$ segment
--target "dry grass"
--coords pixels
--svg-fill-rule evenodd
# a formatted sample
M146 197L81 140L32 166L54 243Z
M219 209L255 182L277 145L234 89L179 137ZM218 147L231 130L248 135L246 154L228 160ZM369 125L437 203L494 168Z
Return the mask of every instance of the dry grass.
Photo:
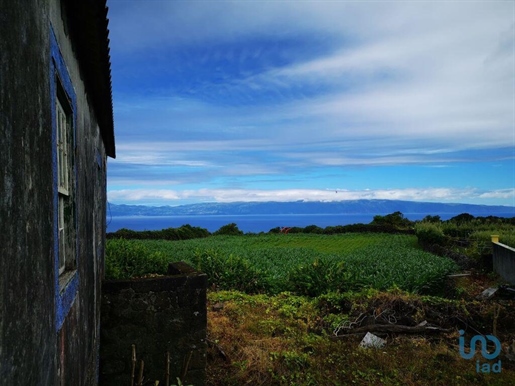
M209 385L432 385L513 385L515 377L515 365L502 356L502 372L498 374L482 374L476 372L475 361L461 358L458 351L458 328L454 328L451 333L428 336L412 336L393 334L386 336L387 344L383 349L365 349L357 348L362 336L350 336L337 340L331 339L332 329L330 321L337 317L354 319L362 312L379 315L386 310L395 310L399 316L409 315L415 323L423 319L439 321L447 328L458 320L473 321L476 327L490 333L493 320L493 303L420 297L396 291L381 293L372 291L355 295L348 295L340 305L341 310L326 297L323 301L284 294L275 296L257 295L252 296L228 291L209 293L208 335L210 342L207 373ZM499 319L498 335L505 346L515 337L515 332L510 330L509 326L515 326L515 316L512 312L513 305L506 303ZM483 358L478 353L477 358L484 362Z

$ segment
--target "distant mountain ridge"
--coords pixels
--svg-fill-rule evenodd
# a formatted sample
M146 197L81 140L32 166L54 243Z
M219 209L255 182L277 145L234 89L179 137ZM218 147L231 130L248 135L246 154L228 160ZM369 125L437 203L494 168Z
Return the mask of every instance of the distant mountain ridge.
M500 214L505 215L512 214L515 218L515 206L497 206L451 203L420 202L395 200L349 200L334 202L308 201L282 202L243 202L221 203L203 203L174 206L119 205L110 203L108 210L108 215L115 216L181 216L210 215L254 215L317 214L367 214L382 215L399 211L405 214L412 213L433 215L469 213L475 216L494 216Z

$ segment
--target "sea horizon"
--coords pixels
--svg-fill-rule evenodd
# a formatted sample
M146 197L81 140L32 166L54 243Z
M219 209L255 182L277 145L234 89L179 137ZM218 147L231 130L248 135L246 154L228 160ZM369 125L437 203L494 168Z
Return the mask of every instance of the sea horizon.
M107 216L107 232L115 232L120 229L124 228L136 231L151 230L159 230L169 228L176 228L188 224L192 226L201 227L213 233L225 224L236 223L239 229L246 233L254 233L267 232L276 227L303 227L314 225L321 227L355 224L361 223L366 224L370 223L376 215L385 215L389 213L379 213L377 214L263 214L241 215L200 215L148 216ZM447 220L462 213L439 213L435 214L421 213L403 213L404 217L412 221L422 220L425 216L440 216L441 220ZM510 218L515 216L514 212L494 213L493 216ZM485 217L485 214L478 214L477 217Z

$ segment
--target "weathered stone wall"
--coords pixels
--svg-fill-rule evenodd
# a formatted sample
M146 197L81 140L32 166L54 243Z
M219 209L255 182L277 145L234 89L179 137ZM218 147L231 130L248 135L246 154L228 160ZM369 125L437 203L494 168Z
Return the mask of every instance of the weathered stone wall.
M144 360L144 375L146 380L159 380L163 382L165 378L165 366L166 352L170 354L170 382L175 385L178 376L184 384L205 385L207 309L206 308L207 276L196 271L184 263L175 263L170 265L169 276L130 280L105 281L103 285L101 323L100 372L100 385L107 386L130 384L132 364L131 360L133 343L136 347L139 368L140 360Z
M503 244L494 241L493 246L493 263L494 271L510 284L515 284L515 249Z
M105 236L106 178L106 150L100 133L97 114L92 107L91 88L83 81L84 71L91 63L78 63L76 52L78 43L71 38L65 10L70 1L50 0L17 1L0 0L0 308L0 385L97 385L100 314L100 292ZM60 286L56 259L58 255L57 220L57 163L55 132L55 93L57 51L69 78L77 104L74 112L75 145L74 196L76 226L74 231L77 253L75 278L69 286ZM74 291L65 292L72 285ZM58 306L67 301L66 307Z
M56 385L56 335L54 310L54 268L52 224L52 181L51 110L49 80L49 43L48 6L47 1L24 2L0 0L0 13L0 385Z

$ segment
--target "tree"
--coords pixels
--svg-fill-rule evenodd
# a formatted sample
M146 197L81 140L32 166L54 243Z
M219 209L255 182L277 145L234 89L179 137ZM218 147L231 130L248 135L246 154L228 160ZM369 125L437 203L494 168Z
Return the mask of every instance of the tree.
M454 222L458 224L460 224L472 221L474 218L474 216L468 213L463 213L451 218L449 221Z
M433 223L437 223L441 222L441 217L438 215L434 216L428 215L424 217L422 221L425 222Z
M243 235L243 231L239 230L236 223L231 223L223 226L215 232L214 231L213 235L233 235L231 236Z
M389 214L385 216L377 215L373 218L372 224L379 225L390 225L396 227L408 227L414 224L408 219L399 211L396 211L396 212Z

